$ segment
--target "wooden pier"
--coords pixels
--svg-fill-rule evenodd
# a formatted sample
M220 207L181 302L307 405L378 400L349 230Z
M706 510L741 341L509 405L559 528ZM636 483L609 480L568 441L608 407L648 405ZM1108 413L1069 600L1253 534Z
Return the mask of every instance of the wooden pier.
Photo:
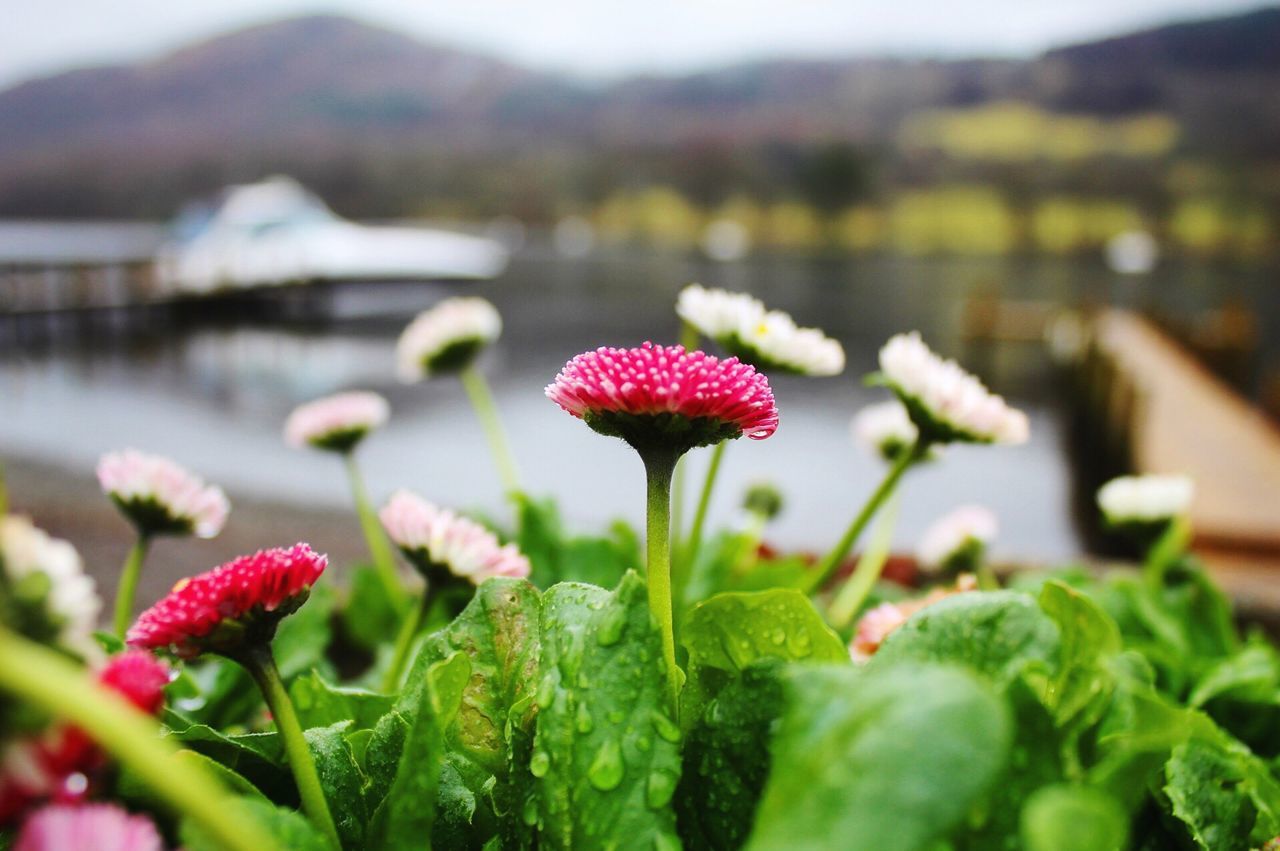
M1104 368L1113 376L1100 402L1112 408L1113 423L1124 428L1123 440L1131 467L1137 473L1186 473L1196 481L1196 496L1190 513L1195 535L1193 547L1240 600L1280 608L1280 430L1259 410L1208 371L1189 351L1147 320L1127 311L1105 310L1091 320L1094 357L1108 362Z

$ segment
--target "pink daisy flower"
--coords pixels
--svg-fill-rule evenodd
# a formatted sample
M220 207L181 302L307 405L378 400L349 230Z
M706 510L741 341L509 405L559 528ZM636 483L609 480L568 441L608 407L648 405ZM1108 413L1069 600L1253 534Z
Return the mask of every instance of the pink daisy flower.
M870 659L892 632L904 624L915 613L947 597L977 590L976 578L969 574L960 574L954 587L936 588L919 598L904 601L883 603L866 612L858 622L854 638L850 645L850 655L855 662L864 662Z
M637 449L668 448L680 452L744 435L754 439L764 439L775 433L779 414L766 376L733 357L721 360L700 351L688 352L681 346L660 346L647 342L637 349L601 348L578 355L569 361L546 391L548 397L597 432L622 438Z
M191 658L207 651L229 656L244 646L264 644L270 641L280 620L300 607L327 565L327 556L316 553L304 542L287 549L276 548L241 557L205 573L179 581L168 595L142 614L128 632L127 641L131 646L155 650L168 650L183 658Z
M206 485L203 480L167 458L129 449L104 455L97 466L97 476L103 490L142 534L193 534L202 538L212 538L220 532L229 512L229 502L220 487Z
M164 690L170 681L172 671L168 665L146 652L138 650L126 650L110 659L98 674L98 682L119 693L140 710L153 715L158 713L164 704Z
M163 842L154 824L145 816L131 814L122 808L112 804L93 804L80 806L50 806L42 808L27 819L13 847L13 851L68 851L72 849L93 849L97 851L163 851Z
M286 443L295 448L311 447L338 452L347 452L354 448L366 435L385 424L389 417L390 409L385 398L373 392L356 391L336 394L301 405L292 412L286 422L284 432Z
M494 534L482 526L449 510L441 508L406 490L398 490L380 512L381 521L390 538L412 564L431 581L441 581L451 575L478 585L490 578L500 576L524 578L530 574L530 562L513 544L501 545Z
M951 360L945 360L930 350L917 332L893 336L880 351L881 380L897 394L909 411L912 420L930 442L943 443L955 441L983 443L1020 444L1028 441L1029 429L1026 414L1009 406L1002 397L991 392L975 377Z

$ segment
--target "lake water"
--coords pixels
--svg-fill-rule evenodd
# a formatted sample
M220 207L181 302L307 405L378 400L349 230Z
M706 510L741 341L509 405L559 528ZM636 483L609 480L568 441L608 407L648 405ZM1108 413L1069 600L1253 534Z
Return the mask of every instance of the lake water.
M528 491L558 496L573 527L586 529L618 516L640 521L643 473L633 452L621 442L597 436L544 398L543 389L569 357L590 347L675 339L675 293L689 280L748 291L841 339L850 357L847 375L833 379L780 378L774 383L783 423L773 439L737 442L729 450L712 510L713 521L732 519L746 484L764 478L783 487L788 501L771 537L784 546L823 548L831 543L877 480L881 465L851 444L848 421L860 406L885 395L860 385L884 339L899 330L919 329L940 352L963 356L958 317L969 293L996 288L1007 298L1154 304L1171 311L1191 311L1236 296L1280 317L1269 287L1258 277L1161 273L1141 281L1121 280L1091 265L985 261L764 259L726 266L677 256L614 252L572 262L536 247L521 252L500 280L468 286L342 287L324 297L337 318L323 322L265 322L258 319L125 323L125 330L64 332L47 343L10 344L0 349L0 454L58 464L88 476L102 451L131 446L170 455L236 494L307 504L346 505L348 498L340 465L333 456L285 449L279 434L283 420L295 404L339 389L368 388L384 393L393 404L393 421L364 445L360 457L376 500L404 485L442 503L503 514L497 477L461 386L451 379L404 387L394 379L394 339L413 313L449 292L471 291L493 300L505 318L504 336L485 361ZM1071 509L1072 471L1046 358L1039 346L1007 345L975 364L992 385L1030 413L1033 439L1023 448L953 448L942 461L912 474L907 480L895 538L908 546L933 518L964 501L987 503L1001 516L1000 556L1039 559L1069 558L1082 547ZM692 455L690 482L698 484L707 454Z

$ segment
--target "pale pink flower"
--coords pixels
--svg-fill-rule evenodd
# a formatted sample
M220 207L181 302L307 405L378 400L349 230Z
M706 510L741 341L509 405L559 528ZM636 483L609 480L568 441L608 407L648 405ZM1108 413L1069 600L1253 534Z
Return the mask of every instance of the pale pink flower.
M409 491L403 489L396 492L380 512L380 519L391 540L420 571L427 573L443 569L453 575L478 585L490 578L499 576L523 578L530 574L530 562L513 544L501 545L494 534L482 526L447 509L443 509Z
M354 391L328 396L299 406L291 413L286 422L284 432L286 443L295 448L311 447L344 452L351 450L369 433L385 424L391 411L386 399L374 392Z
M918 437L918 429L911 420L906 409L898 399L892 399L887 401L869 405L860 410L852 420L851 428L855 441L869 452L892 462L901 452L910 450L915 444Z
M480 297L456 297L447 299L417 316L405 329L398 340L396 352L399 378L406 383L412 383L439 373L457 372L471 364L482 349L498 338L502 328L501 316L491 303Z
M96 851L163 851L164 847L161 837L154 824L146 816L132 814L115 804L88 804L72 806L58 805L43 807L27 819L13 847L13 851L72 851L76 849L92 849Z
M855 662L867 662L890 634L905 623L917 612L941 600L959 593L974 591L977 587L975 578L969 574L960 574L954 587L934 589L922 597L904 601L883 603L866 612L859 620L853 640L850 645L850 655Z
M1138 522L1147 523L1162 522L1186 514L1189 510L1194 494L1194 482L1190 477L1183 475L1163 475L1150 474L1139 476L1124 476L1113 479L1100 488L1097 495L1098 504L1107 520L1114 524Z
M920 566L927 570L939 570L947 566L949 562L970 552L980 555L998 535L998 519L992 511L980 505L966 505L953 510L933 523L922 537L917 553L917 560Z
M550 399L600 433L621 437L635 447L665 446L681 451L744 435L754 439L764 439L775 433L779 414L766 376L734 357L721 360L700 351L688 352L681 346L660 346L647 342L637 349L601 348L578 355L569 361L545 392Z
M679 295L676 310L679 316L730 353L764 371L779 371L812 376L832 376L844 371L845 353L840 343L828 337L819 329L799 327L789 314L776 310L767 310L762 302L748 295L690 284Z
M98 656L99 648L93 636L101 606L94 580L86 574L79 554L69 542L52 537L34 525L29 518L18 515L0 516L0 565L8 585L15 586L34 574L43 574L48 591L38 605L39 612L31 611L24 613L27 618L36 618L60 646L87 658ZM20 605L37 601L14 601Z
M1025 414L1008 406L1002 397L992 393L976 378L953 361L943 359L930 350L917 332L895 335L880 351L879 360L883 379L903 400L917 425L935 442L957 441L1012 444L1025 443L1029 436L1029 426Z
M228 500L220 488L206 485L203 480L167 458L130 449L103 455L97 467L97 476L102 489L131 521L145 534L193 534L201 538L213 538L222 529L230 509Z

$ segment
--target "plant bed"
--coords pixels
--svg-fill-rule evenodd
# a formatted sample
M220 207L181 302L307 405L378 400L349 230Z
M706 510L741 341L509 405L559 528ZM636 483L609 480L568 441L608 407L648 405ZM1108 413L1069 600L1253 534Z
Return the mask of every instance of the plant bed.
M1123 480L1099 496L1107 521L1145 553L1141 566L1103 574L1083 568L996 573L985 558L995 519L972 507L945 518L922 542L918 561L888 554L895 483L950 442L1009 443L1025 438L1025 419L913 337L895 338L882 354L880 377L898 400L861 423L862 439L885 459L885 478L829 552L813 557L777 552L762 543L782 496L754 487L734 528L705 530L705 509L727 438L767 438L778 422L767 371L839 372L831 343L730 295L697 290L681 312L695 330L739 357L722 360L675 346L596 351L571 360L547 394L594 430L626 440L645 462L645 534L619 523L599 535L568 533L552 499L525 495L474 357L498 334L491 308L459 302L414 322L400 352L406 378L462 373L490 437L511 498L511 521L485 525L401 491L374 514L353 452L389 415L379 396L352 393L301 408L286 429L291 444L333 452L346 463L371 558L334 583L325 557L304 544L258 552L185 580L134 619L131 590L156 534L216 535L228 516L222 494L166 460L131 452L104 458L99 479L138 533L117 593L115 630L97 633L99 605L73 551L20 517L5 516L0 531L0 706L5 751L0 766L0 848L207 849L920 849L1244 849L1270 847L1279 833L1280 654L1260 633L1240 633L1228 602L1186 551L1189 484L1177 479ZM685 487L677 460L699 444L717 447L695 511L672 514L667 500ZM709 302L716 316L743 312L727 331L702 320Z

